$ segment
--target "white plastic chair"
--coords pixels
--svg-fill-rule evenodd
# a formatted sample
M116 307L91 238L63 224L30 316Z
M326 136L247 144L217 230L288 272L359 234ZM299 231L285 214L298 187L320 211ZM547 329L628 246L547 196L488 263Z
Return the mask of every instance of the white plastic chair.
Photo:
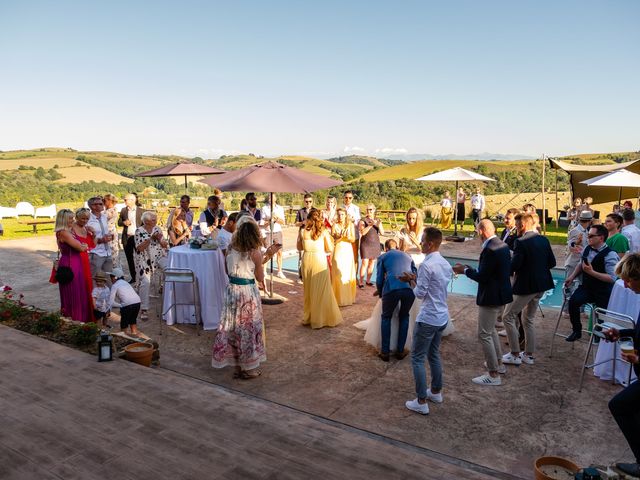
M630 316L601 308L596 308L593 313L593 330L584 360L578 390L580 392L582 388L585 370L609 362L613 362L613 376L612 383L615 385L616 380L615 375L616 362L619 361L617 358L618 348L617 342L614 342L613 354L611 358L589 364L587 363L595 338L599 338L603 341L606 337L603 332L603 323L605 328L609 326L618 330L625 329L635 329L635 321ZM629 373L629 380L631 376L631 367ZM626 360L620 360L627 364Z
M29 216L34 217L35 213L35 209L33 205L28 202L21 202L17 203L15 208L18 216Z
M195 310L196 324L196 329L197 335L200 335L200 329L203 329L203 323L201 315L201 306L200 301L198 280L193 271L189 269L177 268L166 268L163 272L163 276L164 294L166 295L167 288L166 287L167 283L173 283L171 303L167 309L159 316L160 320L160 335L162 335L162 330L164 322L164 317L169 311L173 309L174 319L178 316L175 307L181 305L194 306ZM190 285L192 286L192 297L193 301L176 301L176 289L178 285Z
M18 214L16 209L11 207L4 207L0 206L0 219L7 218L18 218Z
M51 219L52 219L56 216L57 212L56 205L52 204L46 207L38 207L35 211L35 215L34 215L36 218L41 217L47 217Z

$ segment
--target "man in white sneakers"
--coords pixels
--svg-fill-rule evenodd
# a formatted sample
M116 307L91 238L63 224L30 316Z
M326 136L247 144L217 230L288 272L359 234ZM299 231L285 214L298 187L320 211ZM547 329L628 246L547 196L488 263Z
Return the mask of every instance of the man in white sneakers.
M437 403L443 403L442 386L443 388L442 371L439 349L442 336L449 320L449 315L447 301L447 287L452 277L453 272L449 263L439 254L439 248L442 241L442 233L438 228L429 227L424 230L421 240L421 250L426 256L418 270L417 276L407 272L397 278L403 281L408 281L413 288L414 296L422 300L414 329L411 357L417 397L405 403L406 408L424 415L429 413L428 400ZM428 360L432 377L431 388L427 388L425 360Z
M511 267L511 254L508 246L495 235L495 227L491 221L483 218L478 225L477 232L483 242L478 269L473 269L467 265L457 264L453 267L453 271L458 274L464 273L469 278L479 283L476 301L478 308L478 337L482 346L488 373L479 376L472 379L473 383L485 386L498 386L502 384L499 374L506 373L506 368L502 363L502 356L500 342L495 326L497 318L503 310L505 305L511 303L513 299L510 279Z

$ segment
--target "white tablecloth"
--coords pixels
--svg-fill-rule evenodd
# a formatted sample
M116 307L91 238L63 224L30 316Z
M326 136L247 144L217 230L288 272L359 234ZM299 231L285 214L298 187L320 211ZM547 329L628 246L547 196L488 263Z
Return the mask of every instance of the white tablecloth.
M204 330L215 330L218 326L224 302L224 295L228 281L224 264L225 259L220 249L214 250L191 249L187 244L169 249L167 268L183 268L192 270L198 279L202 318ZM176 323L196 323L195 310L193 306L178 306L165 313L164 318L168 325ZM176 289L176 302L192 302L192 285L178 285ZM163 312L167 311L172 301L174 284L167 283L164 289Z
M640 295L634 293L631 289L625 288L622 280L617 280L613 288L611 296L608 305L608 310L630 316L634 321L638 319L638 315L640 311ZM622 358L620 354L620 350L618 347L618 357L616 361L616 367L615 378L617 383L625 384L628 382L630 365L622 362ZM607 359L611 359L613 355L614 344L601 340L598 345L598 348L595 359L596 363ZM608 362L594 367L594 374L602 380L606 380L611 381L613 377L613 362ZM636 379L636 375L632 372L631 377L632 381Z

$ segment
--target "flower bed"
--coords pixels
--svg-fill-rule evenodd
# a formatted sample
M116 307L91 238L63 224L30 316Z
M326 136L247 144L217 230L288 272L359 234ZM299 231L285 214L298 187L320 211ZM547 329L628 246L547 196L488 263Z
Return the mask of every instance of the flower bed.
M23 300L24 296L15 292L10 286L0 286L0 323L7 326L65 345L81 350L97 356L97 349L96 338L100 330L99 326L93 322L85 323L77 322L63 316L58 312L47 312L25 304ZM127 339L114 336L114 350L119 351L132 342Z

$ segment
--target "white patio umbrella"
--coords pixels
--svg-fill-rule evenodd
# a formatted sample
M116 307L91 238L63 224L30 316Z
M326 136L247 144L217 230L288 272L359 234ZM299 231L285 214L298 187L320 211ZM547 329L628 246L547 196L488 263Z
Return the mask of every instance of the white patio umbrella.
M595 187L619 187L619 196L618 203L621 203L622 191L622 187L635 188L640 188L640 175L637 174L625 169L620 169L589 179L585 180L580 183Z
M458 186L458 182L463 181L463 182L480 181L496 181L493 179L460 167L456 167L451 169L446 170L417 178L418 181L443 182L455 182L455 191L457 196ZM457 207L454 211L454 237L457 237Z

